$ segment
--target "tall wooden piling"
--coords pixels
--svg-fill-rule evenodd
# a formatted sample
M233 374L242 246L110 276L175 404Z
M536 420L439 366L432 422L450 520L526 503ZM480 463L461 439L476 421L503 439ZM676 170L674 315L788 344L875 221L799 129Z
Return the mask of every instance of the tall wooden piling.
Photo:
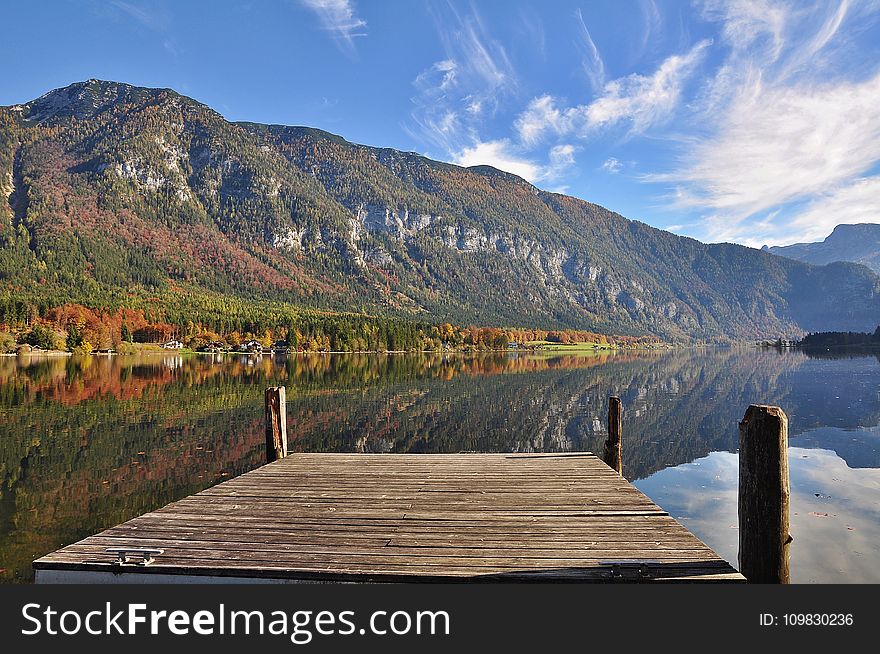
M620 398L616 396L609 397L608 420L608 436L604 446L604 462L622 476L622 416L623 410Z
M286 394L285 386L267 388L265 392L265 424L266 446L266 461L270 463L287 455Z
M788 418L779 406L751 405L740 423L739 474L739 561L740 571L750 583L790 583L789 559L791 538L789 531L789 508L790 490L788 464Z

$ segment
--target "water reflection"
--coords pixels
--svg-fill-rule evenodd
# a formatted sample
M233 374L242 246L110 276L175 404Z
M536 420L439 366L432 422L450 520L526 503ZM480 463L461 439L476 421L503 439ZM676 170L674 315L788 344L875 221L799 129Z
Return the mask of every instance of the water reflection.
M813 460L792 458L793 484L804 460L825 470L864 469L864 479L874 479L880 462L880 366L876 357L810 358L798 352L709 349L643 353L538 356L520 353L465 356L446 354L390 355L322 355L275 358L234 355L59 358L0 357L0 580L29 580L32 558L261 464L263 458L262 393L266 385L287 385L291 449L302 451L421 452L496 451L602 451L607 395L620 394L624 403L624 472L669 511L687 501L682 522L735 562L735 502L728 495L736 489L723 465L709 481L701 476L703 462L734 461L737 442L736 424L750 402L781 404L791 418L791 446L805 452L825 452ZM846 512L865 523L844 534L859 547L860 556L880 570L880 552L863 544L878 522L865 501L880 505L880 492L868 480L864 492L847 504ZM838 581L865 579L862 567L830 564ZM814 535L833 522L815 518L800 529ZM800 570L814 564L795 560L795 579Z
M791 490L791 574L793 583L880 583L880 469L853 469L831 451L793 447L789 449ZM675 518L731 563L736 564L738 547L737 512L738 457L729 452L715 452L693 462L664 470L636 483L639 488L658 502Z

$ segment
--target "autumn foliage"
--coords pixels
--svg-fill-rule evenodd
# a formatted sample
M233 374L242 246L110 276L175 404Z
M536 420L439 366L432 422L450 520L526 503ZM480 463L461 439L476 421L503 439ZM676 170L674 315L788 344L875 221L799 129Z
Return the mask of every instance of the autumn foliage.
M192 349L215 347L233 349L254 340L264 348L282 345L297 351L398 351L456 349L505 349L530 346L540 342L567 344L587 343L599 346L632 347L658 343L653 337L612 336L577 330L552 331L537 329L488 327L459 327L449 323L429 324L395 318L347 314L266 312L261 314L242 316L192 307L189 314L156 303L145 309L119 308L102 310L78 304L66 304L47 308L36 306L14 314L0 312L0 333L16 332L19 342L44 349L63 349L80 353L107 350L119 350L132 343L162 343L172 339L179 340Z

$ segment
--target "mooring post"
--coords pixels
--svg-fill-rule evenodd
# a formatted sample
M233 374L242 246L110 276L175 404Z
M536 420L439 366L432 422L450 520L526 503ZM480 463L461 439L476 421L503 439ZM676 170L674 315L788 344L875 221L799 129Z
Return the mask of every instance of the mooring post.
M740 423L739 472L739 568L749 583L790 583L789 559L791 538L789 531L789 509L790 489L788 465L788 418L779 406L751 405Z
M266 446L266 462L270 463L287 455L286 394L285 386L267 388L265 392L265 424Z
M622 476L622 414L623 410L620 398L616 396L609 397L608 420L608 436L604 446L604 462Z

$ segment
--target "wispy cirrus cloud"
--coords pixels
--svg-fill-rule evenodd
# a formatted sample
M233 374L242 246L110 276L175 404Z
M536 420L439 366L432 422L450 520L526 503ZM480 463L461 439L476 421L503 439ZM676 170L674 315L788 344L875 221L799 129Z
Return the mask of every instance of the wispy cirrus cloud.
M133 19L145 27L154 31L163 31L167 26L167 19L164 15L154 11L149 11L132 3L121 0L111 0L110 4L117 8L129 17Z
M461 98L459 89L461 82L458 62L454 59L450 58L436 62L430 67L419 74L413 82L417 95L412 99L415 106L411 114L414 126L405 125L406 130L420 140L425 141L447 153L455 149L461 140L464 126L461 116L467 112L468 105Z
M772 62L778 59L784 46L786 28L791 9L786 3L775 2L771 0L705 0L696 4L705 18L720 25L722 39L738 54L742 52L760 50L762 58L769 57Z
M570 142L575 139L587 139L606 129L619 128L632 137L664 122L673 114L681 101L683 88L701 61L711 41L701 41L683 53L674 54L661 61L652 73L627 75L608 81L604 61L591 35L581 10L574 13L576 44L581 55L583 68L593 92L592 102L567 107L559 98L546 94L533 98L515 118L511 136L483 139L484 126L492 120L501 104L518 101L519 80L504 46L489 33L476 10L462 16L450 4L437 14L436 20L445 56L420 73L413 82L416 91L411 124L405 126L410 135L437 148L455 162L464 165L491 165L517 174L531 181L553 181L574 169L576 147ZM645 4L648 31L659 21L654 3Z
M699 236L708 240L726 240L752 244L781 244L824 237L835 224L852 220L879 220L878 205L869 194L880 187L880 178L866 176L880 161L880 71L844 65L860 54L843 27L857 15L873 10L865 2L856 7L848 1L817 7L760 2L723 2L715 0L703 4L706 17L722 22L721 31L728 55L700 99L704 134L691 134L677 167L666 174L647 176L647 180L673 184L674 208L706 211Z
M520 81L504 45L491 34L475 7L467 14L458 13L452 5L442 5L435 14L437 28L444 51L444 57L420 73L412 83L416 90L410 124L404 126L411 136L440 150L442 156L459 165L466 166L488 165L517 175L531 182L552 181L575 165L575 145L559 143L537 154L520 141L508 137L486 139L482 135L485 128L493 123L497 112L503 103L516 101Z
M176 58L179 54L180 50L175 41L168 35L171 21L167 13L159 8L151 7L150 10L132 3L121 0L111 0L109 6L115 8L127 18L133 20L144 28L157 34L162 38L162 48Z
M493 116L500 102L514 93L518 83L518 78L504 46L492 36L475 8L465 15L457 12L452 5L435 7L434 18L445 56L420 73L413 82L416 93L412 100L411 122L403 127L414 137L440 149L444 154L461 153L467 148L473 149L478 143L480 127Z
M575 14L579 39L576 42L576 47L580 50L582 59L582 67L593 89L596 90L601 89L605 82L605 65L597 47L594 42L584 19L581 9L576 9Z
M357 15L352 0L300 0L301 4L315 13L319 19L324 29L332 33L337 44L345 53L354 54L354 38L366 36L367 23Z
M573 167L576 163L574 154L577 148L574 144L558 144L549 149L548 155L548 162L543 171L543 175L541 179L550 180L554 180Z
M841 221L880 220L877 202L870 196L880 185L880 46L870 46L870 34L880 21L880 1L846 0L809 4L795 0L695 0L690 25L669 15L653 0L639 0L640 28L624 38L626 56L621 56L620 44L599 39L608 52L604 54L594 37L607 35L588 5L573 14L569 33L575 54L569 76L583 81L574 102L554 92L535 93L526 76L521 83L505 48L486 27L476 10L460 15L451 4L434 6L444 56L417 76L410 134L442 151L449 160L466 165L487 164L515 173L533 182L570 183L579 144L591 158L612 140L617 151L627 151L628 166L645 152L657 172L630 179L667 186L662 207L682 214L671 220L683 232L705 240L779 244L821 236ZM592 170L614 175L624 170L621 161L607 153L592 160ZM542 38L534 46L544 59L548 51ZM712 38L690 39L692 32Z
M640 0L639 7L642 16L643 28L640 41L639 46L633 54L635 60L639 60L651 44L657 35L662 32L663 20L662 14L655 0Z

